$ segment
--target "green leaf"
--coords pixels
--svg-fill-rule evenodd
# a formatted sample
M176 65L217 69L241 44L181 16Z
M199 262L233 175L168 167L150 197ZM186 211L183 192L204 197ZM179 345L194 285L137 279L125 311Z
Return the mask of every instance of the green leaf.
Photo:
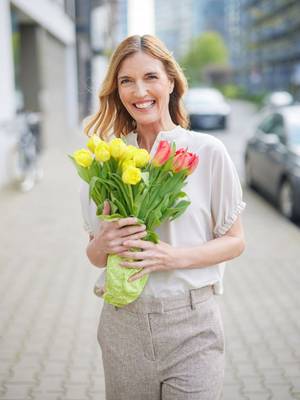
M172 221L177 218L181 215L183 214L183 213L190 204L192 202L183 200L184 201L181 201L177 204L176 205L175 209L176 211L173 216L171 220Z
M120 213L125 217L128 215L127 212L127 211L122 202L118 199L116 195L112 192L111 195L111 197L113 201L118 207Z
M147 230L147 235L141 240L150 241L154 243L159 243L159 235L155 232L151 230L149 230L148 232Z
M177 198L182 198L187 196L187 195L184 191L180 191L177 196Z
M99 215L99 219L103 221L115 221L121 219L119 218L123 218L122 215L115 213L116 214L106 215Z
M95 176L98 177L100 173L101 166L100 165L96 159L93 159L93 161L89 168L88 169L89 174L90 178L90 179Z
M89 187L89 198L94 200L95 204L98 205L104 202L105 198L103 198L101 188L101 179L97 177L93 177L90 182Z
M149 172L142 172L141 175L142 179L146 186L149 186Z

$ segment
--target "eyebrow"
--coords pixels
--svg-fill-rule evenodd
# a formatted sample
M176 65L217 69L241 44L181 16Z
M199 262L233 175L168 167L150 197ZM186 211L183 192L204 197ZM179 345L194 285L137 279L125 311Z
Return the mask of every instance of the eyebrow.
M151 75L156 75L159 73L157 72L148 72L144 74L144 76ZM127 78L130 78L130 76L127 76L126 75L118 77L118 81L119 80Z

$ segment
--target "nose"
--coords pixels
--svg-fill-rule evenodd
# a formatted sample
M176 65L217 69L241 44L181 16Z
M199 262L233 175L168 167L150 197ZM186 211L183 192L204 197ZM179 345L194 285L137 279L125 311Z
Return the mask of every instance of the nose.
M136 96L139 97L144 97L147 93L147 89L145 84L143 83L145 82L140 81L139 83L137 80L136 84L135 91Z

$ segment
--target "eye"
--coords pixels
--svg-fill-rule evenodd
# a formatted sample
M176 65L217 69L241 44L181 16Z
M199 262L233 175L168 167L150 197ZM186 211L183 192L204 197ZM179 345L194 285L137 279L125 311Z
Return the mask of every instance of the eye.
M120 81L121 84L129 82L129 79L124 79Z
M151 79L157 79L157 76L153 75L149 75L148 78Z

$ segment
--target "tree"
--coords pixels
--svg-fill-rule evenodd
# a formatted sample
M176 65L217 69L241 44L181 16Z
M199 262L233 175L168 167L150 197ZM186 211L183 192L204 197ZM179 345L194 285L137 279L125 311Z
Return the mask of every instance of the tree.
M191 85L196 85L203 82L205 73L211 69L222 68L227 69L228 63L228 51L222 37L216 32L210 31L212 32L206 32L192 40L189 50L180 62Z

